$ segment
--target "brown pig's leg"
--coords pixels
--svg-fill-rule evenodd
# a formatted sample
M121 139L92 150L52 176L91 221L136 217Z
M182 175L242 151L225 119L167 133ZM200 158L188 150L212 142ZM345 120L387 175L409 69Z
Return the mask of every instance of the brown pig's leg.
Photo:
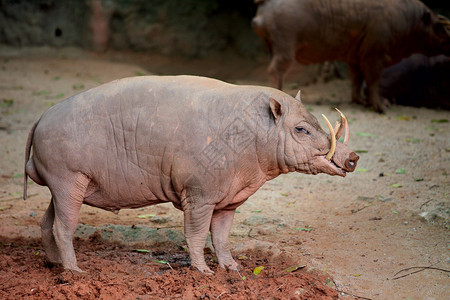
M380 113L384 112L387 107L389 103L385 98L381 97L379 90L379 84L381 76L382 70L383 69L381 64L362 66L365 80L366 80L368 95L368 103L375 111Z
M270 86L274 87L280 90L282 90L283 78L285 74L291 65L294 59L294 58L289 55L284 55L276 53L273 56L270 64L268 70L270 81Z
M363 100L362 93L362 87L363 81L364 79L363 74L359 66L355 64L349 64L350 75L352 83L352 88L351 99L353 103L356 103L364 105L367 103Z
M235 210L220 210L213 213L211 224L211 230L213 246L214 246L220 267L229 269L234 271L238 271L240 267L239 264L235 262L231 255L228 244L228 238L235 212Z

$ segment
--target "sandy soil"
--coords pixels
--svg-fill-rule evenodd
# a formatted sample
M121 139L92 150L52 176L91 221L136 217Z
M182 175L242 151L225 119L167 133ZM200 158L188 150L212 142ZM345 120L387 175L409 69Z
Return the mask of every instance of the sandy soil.
M76 93L117 78L147 74L202 74L241 84L266 84L266 58L249 62L227 56L193 61L149 55L125 53L108 53L102 56L74 49L0 49L0 298L15 299L23 295L32 298L102 298L114 297L147 299L152 298L278 298L325 299L334 298L351 299L356 296L366 299L446 299L449 293L449 226L450 112L393 106L383 116L349 103L350 81L337 79L324 83L312 83L316 67L296 67L288 75L286 92L293 94L301 87L304 103L317 118L322 112L334 120L338 117L333 108L337 106L349 117L351 132L350 147L361 155L357 171L344 178L321 175L287 174L267 183L239 209L231 233L232 254L242 258L243 271L239 274L218 270L212 253L208 255L210 265L218 273L213 277L205 277L189 268L182 231L182 213L168 204L133 210L123 210L118 215L86 206L82 207L75 246L81 268L87 270L88 274L72 274L46 265L40 240L39 221L49 202L48 190L35 184L29 185L29 200L22 201L24 148L29 129L42 113L52 105ZM259 276L251 273L256 266L265 266ZM284 270L295 265L306 266L294 272ZM405 269L422 266L436 269ZM138 247L151 252L135 252Z

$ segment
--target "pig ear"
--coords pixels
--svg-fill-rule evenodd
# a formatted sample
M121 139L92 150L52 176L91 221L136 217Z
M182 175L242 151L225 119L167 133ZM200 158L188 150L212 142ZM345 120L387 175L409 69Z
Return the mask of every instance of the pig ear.
M281 104L281 103L277 101L277 100L272 97L270 97L270 107L273 115L276 120L283 115L284 111L284 109Z
M301 91L299 90L295 98L297 100L301 103L302 103L301 100Z

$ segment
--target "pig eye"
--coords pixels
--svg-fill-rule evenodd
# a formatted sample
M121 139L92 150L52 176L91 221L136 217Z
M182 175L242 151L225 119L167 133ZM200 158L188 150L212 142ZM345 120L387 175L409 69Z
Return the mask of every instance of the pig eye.
M296 132L300 133L304 133L305 134L310 135L310 132L304 128L302 127L295 127Z

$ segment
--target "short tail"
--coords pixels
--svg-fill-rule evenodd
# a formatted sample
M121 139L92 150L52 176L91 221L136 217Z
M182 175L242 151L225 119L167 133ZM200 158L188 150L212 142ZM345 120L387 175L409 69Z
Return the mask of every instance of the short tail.
M25 154L24 176L24 184L23 199L26 200L27 198L27 185L28 175L26 169L27 162L29 161L31 150L33 137L35 129L37 126L39 122L38 120L33 126L30 131L28 137L26 145Z

